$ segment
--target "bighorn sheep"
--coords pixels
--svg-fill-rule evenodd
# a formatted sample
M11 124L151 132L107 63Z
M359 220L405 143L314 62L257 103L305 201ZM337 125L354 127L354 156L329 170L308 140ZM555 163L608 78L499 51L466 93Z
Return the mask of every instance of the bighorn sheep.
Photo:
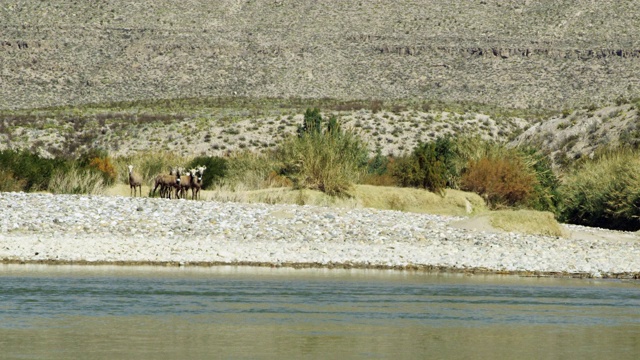
M206 166L200 166L196 169L191 169L190 176L191 174L191 186L190 186L192 190L192 201L193 199L197 200L199 196L200 192L201 187L202 189L203 179L202 181L204 171L206 168Z
M128 165L129 174L130 196L136 196L137 189L135 188L139 188L139 193L141 197L142 195L141 190L142 178L138 173L134 173L133 170L133 165Z
M186 172L184 168L179 168L181 174L187 174L185 175L180 176L180 184L178 188L177 187L178 193L178 197L180 198L184 198L186 199L188 192L188 191L191 187L191 176L190 171Z
M154 181L154 188L152 194L155 195L156 190L160 187L160 197L166 197L171 198L172 189L176 189L176 196L178 192L181 181L180 170L179 168L172 167L169 174L161 174L157 175Z

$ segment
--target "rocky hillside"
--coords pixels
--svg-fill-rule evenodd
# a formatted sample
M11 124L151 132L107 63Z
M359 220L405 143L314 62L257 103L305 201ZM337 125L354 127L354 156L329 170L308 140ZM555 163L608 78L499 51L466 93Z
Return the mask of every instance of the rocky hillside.
M576 110L572 112L566 111L561 115L556 116L535 123L511 142L512 145L532 145L542 150L550 156L556 166L560 166L568 164L585 156L592 157L599 149L622 146L640 147L640 100L630 104L619 104L597 109L595 107Z
M209 155L220 156L243 150L258 152L276 148L282 141L296 132L298 126L302 124L304 111L277 107L249 110L238 105L231 108L198 107L190 102L181 107L153 108L142 109L138 107L121 108L114 111L93 107L30 111L0 114L0 149L28 149L44 156L78 155L92 148L100 148L108 151L113 156L125 156L147 151L166 151L185 156ZM343 128L356 131L368 145L372 154L379 148L383 154L400 155L411 151L419 141L428 142L445 135L462 136L478 136L514 146L531 145L547 153L556 165L561 166L585 156L592 156L600 148L622 145L640 147L640 99L633 102L619 103L600 108L592 107L564 111L553 116L527 119L511 116L489 115L468 110L460 112L406 108L373 110L365 109L323 112L324 117L336 116Z
M289 110L280 115L253 115L249 112L236 109L213 109L193 110L187 114L153 115L138 112L129 108L121 112L93 113L87 109L82 117L72 109L64 111L43 111L31 112L27 115L0 115L0 149L28 149L46 157L57 156L77 156L92 148L102 148L114 156L126 156L145 151L166 151L185 156L209 155L220 156L239 151L259 152L277 147L286 138L296 133L304 118L303 112ZM446 135L477 135L487 139L504 142L529 127L532 122L517 118L496 118L483 114L468 112L463 114L443 111L421 111L413 109L374 111L360 108L360 110L324 112L323 117L336 116L343 128L357 132L368 145L372 155L378 148L384 154L400 155L412 151L419 141L427 142Z
M423 0L418 1L352 0L330 1L304 0L181 0L101 1L23 0L0 3L0 110L127 100L215 96L282 97L357 99L433 99L453 102L470 101L509 107L559 109L601 104L619 97L635 98L640 91L640 7L636 0L577 0L569 1L491 0L457 1Z

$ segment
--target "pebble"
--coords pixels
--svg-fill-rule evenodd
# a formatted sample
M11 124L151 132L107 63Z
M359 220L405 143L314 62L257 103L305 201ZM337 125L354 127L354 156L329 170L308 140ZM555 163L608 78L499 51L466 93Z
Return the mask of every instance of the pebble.
M156 263L173 263L187 265L191 263L260 264L282 265L311 264L329 266L392 267L436 267L453 271L468 271L479 269L491 272L510 272L547 274L560 273L594 277L632 277L640 275L640 243L636 241L613 241L586 239L570 239L509 233L495 233L458 229L448 224L465 218L369 209L341 209L325 207L180 200L102 196L57 195L36 193L0 193L0 262L58 261Z

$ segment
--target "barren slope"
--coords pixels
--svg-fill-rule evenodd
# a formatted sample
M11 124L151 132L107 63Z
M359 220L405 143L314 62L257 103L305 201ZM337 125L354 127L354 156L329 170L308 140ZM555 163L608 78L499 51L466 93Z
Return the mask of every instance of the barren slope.
M355 98L410 98L476 101L504 106L560 108L614 99L620 96L633 97L640 92L640 3L636 1L534 1L482 0L461 2L436 0L404 1L229 0L211 1L184 0L98 1L27 0L2 2L0 12L0 109L139 99L239 95L252 97Z

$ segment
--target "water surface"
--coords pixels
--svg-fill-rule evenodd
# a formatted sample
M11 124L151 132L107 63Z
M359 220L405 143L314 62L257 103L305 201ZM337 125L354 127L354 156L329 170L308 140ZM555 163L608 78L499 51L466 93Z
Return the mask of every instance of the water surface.
M473 276L378 270L278 269L239 267L183 268L95 266L0 265L0 350L3 358L93 359L134 358L138 359L221 358L468 358L546 359L551 358L636 359L640 353L640 283L636 281L534 278L507 276Z

